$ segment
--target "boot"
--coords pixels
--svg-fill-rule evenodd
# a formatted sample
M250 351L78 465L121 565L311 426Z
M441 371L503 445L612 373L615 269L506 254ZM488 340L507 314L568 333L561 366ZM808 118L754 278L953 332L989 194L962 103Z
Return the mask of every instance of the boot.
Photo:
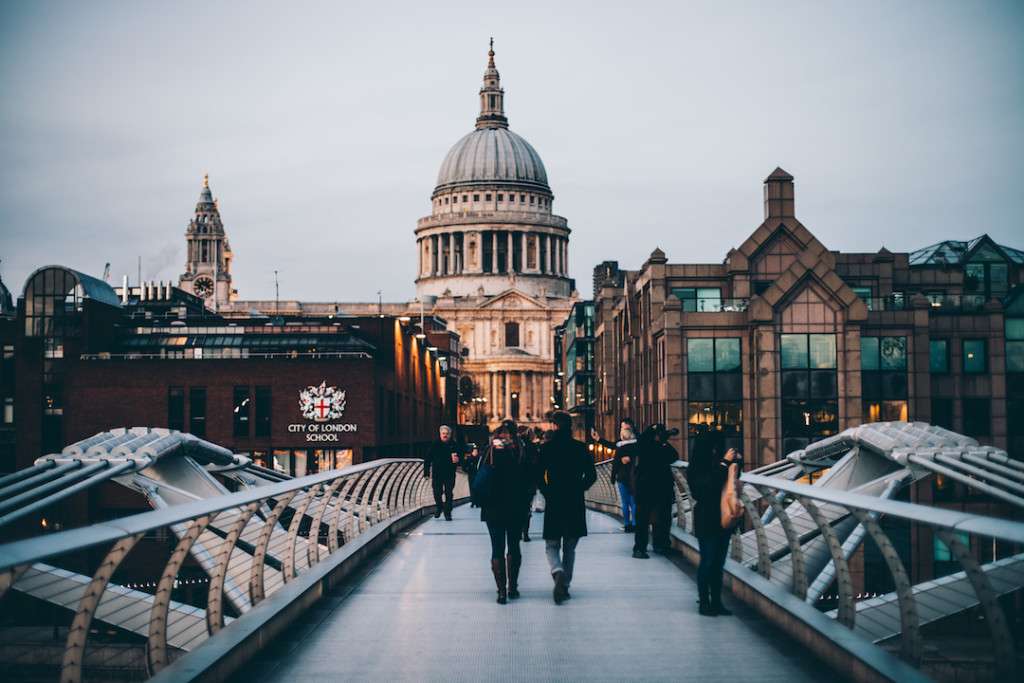
M553 591L553 599L555 604L561 605L566 599L567 586L566 585L564 571L559 570L553 573L554 586Z
M733 612L725 608L721 600L721 595L716 596L712 596L709 602L709 608L714 616L732 616Z
M504 560L500 559L491 559L491 566L492 572L497 588L497 597L496 602L503 605L507 603L506 576L506 569Z
M518 580L520 568L522 560L521 556L516 557L506 556L507 566L507 570L508 598L512 599L516 599L520 597L520 593L518 590Z
M529 535L528 528L523 530L522 537L522 541L525 542L530 542L531 540L530 536Z

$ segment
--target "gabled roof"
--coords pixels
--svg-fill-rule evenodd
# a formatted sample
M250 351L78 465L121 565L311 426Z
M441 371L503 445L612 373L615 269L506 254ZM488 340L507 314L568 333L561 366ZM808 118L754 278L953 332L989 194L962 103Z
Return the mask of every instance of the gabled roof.
M1007 260L1019 265L1024 265L1024 251L996 243L986 233L969 241L947 240L923 248L910 253L909 262L910 266L951 264L958 265L963 264L971 253L982 243L986 241L992 244L1006 256Z

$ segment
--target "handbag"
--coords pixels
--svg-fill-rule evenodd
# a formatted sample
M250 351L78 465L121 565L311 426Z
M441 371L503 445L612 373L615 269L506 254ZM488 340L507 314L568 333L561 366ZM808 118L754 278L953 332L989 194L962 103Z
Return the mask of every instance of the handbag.
M720 515L721 527L725 530L733 529L743 515L744 509L737 492L736 483L738 466L734 463L729 465L726 481L722 489L720 503Z
M471 499L473 504L481 508L489 506L494 496L495 484L495 472L493 464L492 454L490 452L487 457L481 459L474 477L471 493Z

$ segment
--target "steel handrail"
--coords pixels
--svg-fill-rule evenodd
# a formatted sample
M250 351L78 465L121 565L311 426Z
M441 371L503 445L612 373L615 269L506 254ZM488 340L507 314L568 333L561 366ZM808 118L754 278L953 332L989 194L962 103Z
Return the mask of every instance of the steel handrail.
M346 468L252 488L214 498L199 500L78 528L12 542L0 546L0 571L42 560L57 554L115 542L125 537L149 532L172 525L187 522L201 516L217 513L304 489L363 471L398 462L423 462L414 458L389 458L353 465Z

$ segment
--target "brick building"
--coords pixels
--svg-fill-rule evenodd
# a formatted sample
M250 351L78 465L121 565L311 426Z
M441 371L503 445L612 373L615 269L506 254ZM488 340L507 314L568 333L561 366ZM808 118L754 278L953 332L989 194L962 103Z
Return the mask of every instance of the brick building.
M173 286L152 284L126 291L112 289L107 283L66 268L53 266L40 269L29 277L15 317L7 316L3 344L11 353L17 380L12 419L16 454L0 463L3 472L26 467L42 454L58 451L66 444L116 426L157 426L188 431L240 452L248 452L261 464L297 476L377 458L419 455L435 435L438 424L454 411L454 384L447 375L457 369L458 338L441 324L423 333L407 319L383 315L277 319L265 316L225 319L206 308L202 299ZM5 361L1 387L7 385L8 365Z
M1024 424L1024 292L1024 252L997 243L984 235L968 242L942 242L911 253L845 253L830 250L795 218L793 177L778 168L764 182L764 221L742 245L729 251L721 264L674 264L657 248L638 271L622 270L612 261L595 268L595 333L596 419L603 434L615 434L619 417L630 416L644 424L661 420L691 436L705 427L723 430L729 442L744 452L751 466L769 463L813 441L866 421L921 420L944 426L1024 457L1021 429ZM686 441L681 434L675 444L685 457Z

